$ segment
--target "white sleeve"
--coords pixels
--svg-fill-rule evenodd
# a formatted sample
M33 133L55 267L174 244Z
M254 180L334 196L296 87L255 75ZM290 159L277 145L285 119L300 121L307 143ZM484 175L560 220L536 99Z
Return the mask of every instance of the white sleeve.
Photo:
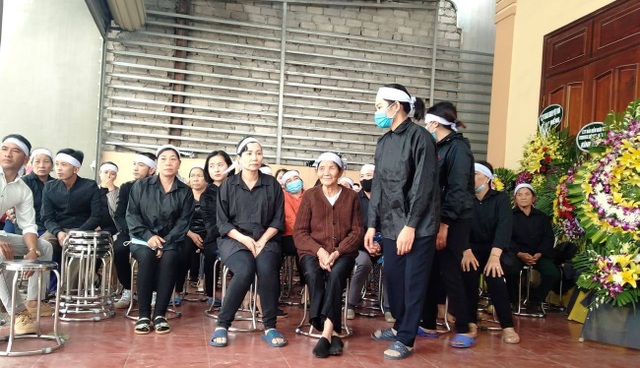
M19 203L15 207L15 213L17 221L18 226L22 229L23 233L33 233L37 235L38 229L35 219L35 212L33 199L33 195L31 190L26 184L22 183L22 187L20 191L22 197Z

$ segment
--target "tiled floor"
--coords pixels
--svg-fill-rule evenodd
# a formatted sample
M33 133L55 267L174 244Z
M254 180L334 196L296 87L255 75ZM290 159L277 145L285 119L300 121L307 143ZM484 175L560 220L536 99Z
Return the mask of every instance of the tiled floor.
M439 339L419 339L416 344L416 353L402 361L383 360L382 353L388 344L374 341L368 336L374 329L388 327L382 318L357 317L351 324L355 331L353 336L345 340L345 351L342 356L319 360L310 354L316 340L294 334L303 311L297 306L285 307L289 314L288 318L279 319L278 326L290 342L288 346L279 349L268 347L258 333L230 333L230 346L223 348L213 348L207 344L215 321L204 316L205 302L184 302L181 308L182 318L171 320L172 333L165 335L152 334L144 336L133 335L133 321L124 318L120 312L115 318L99 322L62 322L61 329L69 338L63 348L51 354L25 357L0 357L0 367L210 367L330 367L334 368L367 367L599 367L627 366L640 357L640 352L593 342L578 342L582 325L568 321L563 313L550 313L547 319L516 318L516 327L523 341L517 345L509 345L502 342L498 332L481 332L477 345L470 349L452 349L448 344L451 335L444 335ZM6 349L6 343L0 343L0 349Z

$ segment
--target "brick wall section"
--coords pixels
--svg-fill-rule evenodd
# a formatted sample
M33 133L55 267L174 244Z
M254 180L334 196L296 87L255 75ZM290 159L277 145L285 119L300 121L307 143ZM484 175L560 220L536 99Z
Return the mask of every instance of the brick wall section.
M431 10L311 6L293 4L288 8L282 151L282 164L298 165L326 150L341 152L344 158L356 165L372 161L376 140L383 132L372 123L375 92L381 84L398 83L405 85L413 95L428 99L431 73L431 48L436 14ZM192 15L210 20L190 20L187 80L181 147L201 157L208 151L220 148L232 153L238 141L248 134L256 135L264 144L267 161L275 163L277 140L282 14L281 3L254 1L216 1L192 0ZM120 143L103 145L105 150L127 151L131 149L140 150L167 142L168 138L147 135L167 136L169 128L143 125L147 123L169 124L170 96L173 60L162 60L172 55L173 27L156 25L152 22L173 23L174 18L149 14L150 21L141 32L112 32L109 58L104 129L107 142ZM439 50L438 55L454 60L439 60L435 66L444 69L437 72L435 100L456 99L460 88L459 53ZM460 46L460 34L456 27L455 12L448 1L443 1L439 17L438 45L454 49ZM175 2L170 0L146 0L148 11L175 12ZM125 78L115 74L133 74L141 78ZM165 45L169 47L134 44L141 42ZM148 87L160 92L135 90ZM122 63L136 64L143 67L135 68Z

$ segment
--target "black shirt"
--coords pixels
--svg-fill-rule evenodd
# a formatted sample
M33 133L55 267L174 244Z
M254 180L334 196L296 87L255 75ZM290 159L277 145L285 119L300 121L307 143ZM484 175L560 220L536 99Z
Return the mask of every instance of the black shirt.
M279 229L279 233L268 241L263 251L280 252L280 233L284 231L284 197L280 184L271 176L259 173L258 180L251 191L242 179L240 173L229 178L219 187L217 209L217 223L221 237L218 243L220 256L224 262L230 255L247 248L242 244L226 235L234 228L244 235L249 236L257 241L269 227Z
M541 253L543 257L553 259L554 235L549 217L534 207L528 216L518 207L512 209L513 217L513 228L511 240L511 247L514 253L523 252L533 255L537 253Z
M442 205L441 216L441 221L446 224L463 219L470 219L473 214L473 199L475 195L475 181L474 158L468 140L459 133L453 132L437 143L439 159L439 182L441 190L441 201Z
M480 201L474 195L473 223L470 236L471 249L475 252L490 252L492 248L508 249L510 244L513 225L513 219L509 196L504 192L500 192L490 189Z
M28 185L31 190L33 195L34 207L36 214L36 223L38 227L38 233L45 230L44 222L41 218L42 194L44 189L45 183L40 180L34 172L20 178ZM47 182L55 179L48 174Z
M435 236L439 227L440 195L438 188L438 165L435 141L425 128L413 123L411 119L407 119L393 131L388 131L378 141L375 154L375 168L368 214L368 227L380 228L383 237L395 240L405 225L415 228L415 237Z
M91 231L96 229L100 225L102 213L102 202L100 196L100 191L96 182L93 180L82 178L78 176L76 181L71 188L67 189L66 184L61 180L57 179L47 182L43 190L41 216L43 222L47 230L54 235L65 229L75 229L83 231Z
M201 194L200 203L203 218L206 229L206 236L204 239L204 244L214 244L220 236L217 224L217 198L219 189L217 185L212 183L207 186L205 191Z
M126 220L126 214L129 198L129 194L133 185L137 181L133 180L125 183L121 185L114 215L114 221L117 228L119 232L119 236L129 237L129 231L128 226Z
M180 248L188 231L194 207L194 198L190 187L175 178L170 190L165 193L158 175L154 175L135 182L130 191L126 217L127 224L132 238L136 238L147 242L154 234L161 237L166 241L163 245L163 250L174 250ZM131 251L135 252L141 245L131 243Z
M204 238L206 235L206 229L202 210L201 205L201 201L195 200L194 202L195 204L193 213L190 226L190 230Z

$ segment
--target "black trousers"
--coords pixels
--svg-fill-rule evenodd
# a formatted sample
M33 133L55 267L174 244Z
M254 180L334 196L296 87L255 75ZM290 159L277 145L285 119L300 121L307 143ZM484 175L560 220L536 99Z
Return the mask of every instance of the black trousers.
M283 257L289 256L293 256L297 270L299 275L303 275L302 269L295 244L292 236L282 236L281 241L282 251ZM301 284L303 281L301 277Z
M484 279L487 285L491 300L502 328L510 328L514 326L512 316L507 285L504 277L493 277L484 275ZM470 323L477 323L477 310L479 298L479 279L485 267L490 256L490 249L483 251L473 250L474 255L478 261L479 265L478 270L472 270L467 272L463 272L463 279L467 296L469 319ZM505 264L501 262L501 266L505 275L509 273L509 268Z
M130 250L129 246L124 246L123 242L131 240L129 237L122 234L119 234L114 244L114 263L119 283L126 289L131 289L131 277Z
M543 302L546 298L548 294L555 285L559 283L560 279L560 274L559 267L550 259L541 257L533 267L533 269L539 272L541 276L539 287L531 289L530 302L536 304ZM506 277L510 295L510 301L515 304L519 302L518 298L519 272L526 265L520 259L516 258L514 261L514 265L511 270L510 274Z
M323 330L325 320L328 319L333 323L334 331L339 334L342 328L341 309L343 291L346 286L346 281L352 273L355 263L355 258L348 256L340 256L334 263L330 272L322 269L319 264L319 260L316 256L306 255L299 261L303 270L304 279L310 294L310 314L309 321L314 328L319 331Z
M151 302L153 290L157 290L157 298L153 317L160 316L165 316L175 284L177 268L180 261L180 255L178 250L165 250L160 258L156 258L156 252L145 246L137 249L132 254L138 263L138 271L137 280L138 290L137 292L141 318L150 318L151 314Z
M208 297L214 297L214 291L213 278L214 272L213 267L216 260L218 256L217 239L214 241L209 243L205 243L204 248L204 264L205 286L205 295Z
M397 332L396 340L411 348L414 343L421 316L425 296L435 252L435 236L415 238L411 251L403 256L397 256L397 245L395 240L384 238L382 240L385 273L391 312L396 321L393 327Z
M256 273L258 277L258 294L260 298L263 316L263 324L266 329L276 328L278 300L280 293L279 271L282 263L282 256L280 252L262 251L256 258L247 250L240 250L228 257L225 264L234 275L230 282L218 317L217 326L226 328L230 327L236 313L243 301L245 296L254 280Z
M471 218L450 223L447 238L447 247L435 252L435 259L431 272L430 280L423 308L421 326L434 331L437 327L436 321L437 317L437 307L440 297L439 293L443 285L449 300L449 306L456 317L456 329L458 333L469 333L469 312L465 289L462 277L461 261L463 248L468 242L472 222Z
M183 292L185 280L188 273L190 277L190 281L197 281L199 277L200 263L200 250L189 236L185 236L184 246L181 250L181 258L177 273L176 284L175 288L176 292Z

